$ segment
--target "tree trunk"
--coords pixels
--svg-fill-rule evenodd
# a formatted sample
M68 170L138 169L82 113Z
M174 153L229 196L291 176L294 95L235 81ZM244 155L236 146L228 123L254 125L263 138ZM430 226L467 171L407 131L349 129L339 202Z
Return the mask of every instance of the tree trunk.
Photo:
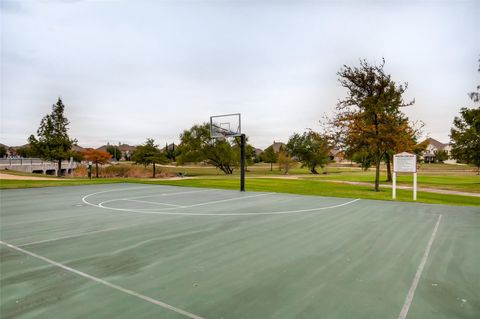
M61 159L59 160L58 161L57 176L60 177L61 175L61 164L62 160Z
M375 166L376 166L375 179L375 192L379 192L380 191L379 188L380 169L381 158L377 156Z
M273 171L273 162L269 163L271 164L271 171Z
M153 178L157 177L156 176L156 169L155 162L153 162Z
M318 174L318 172L315 167L314 167L310 169L311 173L314 174Z
M391 163L391 159L389 154L387 153L385 156L387 168L387 182L391 182L392 180Z
M99 176L99 171L98 162L95 162L96 168L96 178L100 177Z

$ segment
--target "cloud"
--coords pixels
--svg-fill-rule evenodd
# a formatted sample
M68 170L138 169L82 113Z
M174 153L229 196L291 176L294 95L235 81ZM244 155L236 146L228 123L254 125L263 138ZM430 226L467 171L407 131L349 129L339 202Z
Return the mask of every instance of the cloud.
M9 13L18 14L27 13L28 9L24 6L22 5L20 1L16 0L3 0L1 1L0 2L0 11L2 14L5 13Z

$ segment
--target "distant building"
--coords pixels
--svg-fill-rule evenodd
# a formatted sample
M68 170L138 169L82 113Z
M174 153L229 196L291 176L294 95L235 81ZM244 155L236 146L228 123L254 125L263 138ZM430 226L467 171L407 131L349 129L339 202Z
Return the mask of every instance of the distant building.
M254 151L255 156L258 157L263 153L263 150L258 148L255 148Z
M336 163L341 163L345 161L345 155L344 151L337 149L332 149L330 152L330 160L334 161Z
M435 162L436 161L435 152L441 150L445 151L450 159L451 155L451 149L452 149L450 144L443 143L436 140L432 138L428 138L423 142L421 143L428 142L428 144L423 154L423 158L424 162L429 163ZM452 162L454 161L449 161Z
M178 146L174 144L176 143L172 143L168 144L160 150L163 152L174 152L177 147Z
M268 147L272 147L274 152L277 153L282 149L284 150L286 148L286 144L282 142L277 142L273 141L273 144Z
M104 145L96 149L102 151L107 152L107 147L112 146L114 146L118 148L121 152L121 160L126 160L130 158L130 157L136 149L136 146L132 146L127 144L122 144L116 145L107 143L107 145Z
M85 149L87 148L82 147L78 145L74 145L72 148L72 150L77 152L81 153L87 150Z

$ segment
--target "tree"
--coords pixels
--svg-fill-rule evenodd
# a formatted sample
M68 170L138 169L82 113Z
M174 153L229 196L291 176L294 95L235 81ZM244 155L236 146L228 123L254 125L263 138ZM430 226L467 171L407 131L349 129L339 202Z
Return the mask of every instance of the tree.
M232 139L232 141L217 139L210 139L210 133L209 124L205 123L201 125L195 125L188 130L185 130L180 136L181 143L178 147L177 163L181 165L186 162L199 162L204 161L220 169L226 174L232 174L235 167L238 167L240 160L240 143L238 139Z
M65 106L59 97L57 103L53 105L52 113L47 115L40 121L40 126L37 131L38 139L32 134L28 139L30 144L38 155L44 159L58 162L58 168L57 175L61 176L61 161L68 159L71 155L72 146L76 144L76 140L72 139L68 136L68 129L69 121L64 115Z
M118 161L121 159L122 155L121 150L116 146L112 145L108 145L106 148L106 151L110 154L112 155L112 159L116 160L114 161Z
M34 157L38 156L38 155L35 150L31 145L24 145L16 150L17 155L18 155L24 158Z
M322 168L330 162L330 153L331 147L327 138L318 133L311 130L308 130L301 135L295 132L290 138L286 146L286 151L292 156L297 158L302 163L302 167L308 167L311 173L318 174L316 167L319 166Z
M434 152L435 158L439 163L443 163L446 160L448 160L448 153L444 150L437 150L435 151Z
M0 158L1 158L5 157L7 153L7 149L4 145L0 145Z
M480 173L480 107L470 109L466 108L462 108L460 112L460 116L455 117L453 122L454 126L451 130L450 137L452 141L452 149L451 153L453 158L474 164L477 168L479 175Z
M272 164L271 165L271 172L273 169L273 163L277 163L278 159L278 157L274 150L272 146L270 146L262 153L261 157L263 161L263 162Z
M153 173L152 175L154 179L156 176L156 164L163 164L168 162L168 161L164 154L158 149L158 145L156 145L154 139L148 138L144 144L137 147L135 151L132 156L132 160L137 164L141 164L145 166L145 167L151 164L153 165Z
M365 60L360 60L360 67L350 67L345 65L338 73L340 85L348 90L347 97L337 103L337 112L334 123L341 129L343 141L347 148L347 153L353 154L359 151L367 152L375 166L375 191L379 191L380 164L389 150L394 150L398 143L399 132L408 127L408 119L401 113L400 108L414 104L414 100L405 104L402 97L407 88L408 84L398 85L392 80L391 75L384 73L385 60L379 65L371 65Z
M82 153L85 161L90 161L95 164L96 172L96 178L100 177L99 176L99 170L98 165L101 164L105 164L113 157L110 153L99 150L91 149L93 148L88 148Z
M366 150L357 150L357 151L350 156L349 156L352 160L353 161L359 164L364 171L367 171L372 165L373 164L372 157L368 151Z
M294 166L295 162L295 161L292 157L288 152L287 150L282 147L280 147L278 154L278 160L279 170L283 170L284 175L288 174L290 169Z
M454 126L451 130L450 137L452 141L452 149L451 153L454 158L474 164L477 168L477 173L480 174L480 107L470 109L466 108L461 108L460 117L454 117ZM470 97L475 104L480 104L480 84L477 87L477 92L468 93ZM480 73L480 64L478 70Z

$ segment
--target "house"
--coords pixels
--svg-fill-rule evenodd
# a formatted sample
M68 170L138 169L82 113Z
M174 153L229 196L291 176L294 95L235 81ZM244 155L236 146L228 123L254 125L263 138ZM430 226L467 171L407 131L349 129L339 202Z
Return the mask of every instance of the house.
M421 143L428 143L426 148L423 154L423 159L425 163L430 163L435 162L436 158L435 157L435 152L441 150L445 151L450 159L451 153L451 145L449 144L444 143L440 142L437 140L432 138L428 138L428 139Z
M125 160L129 160L130 156L132 155L136 148L137 147L126 144L122 144L120 143L117 145L107 143L107 145L104 145L96 149L102 151L107 152L107 148L110 146L114 146L118 148L121 152L121 159Z
M330 160L334 161L336 163L340 163L344 161L345 161L345 155L344 151L337 149L332 149L330 152Z
M263 152L263 150L259 148L254 148L254 153L255 157L259 157Z
M277 153L281 150L279 149L283 149L283 151L286 147L286 144L282 142L277 142L273 141L273 144L268 147L272 147L272 148L274 152L275 153Z
M86 148L82 147L78 145L74 145L72 148L73 151L77 152L82 153L86 151Z
M175 150L177 147L178 146L174 144L176 143L171 143L169 144L165 144L167 145L160 150L163 152L175 152Z

